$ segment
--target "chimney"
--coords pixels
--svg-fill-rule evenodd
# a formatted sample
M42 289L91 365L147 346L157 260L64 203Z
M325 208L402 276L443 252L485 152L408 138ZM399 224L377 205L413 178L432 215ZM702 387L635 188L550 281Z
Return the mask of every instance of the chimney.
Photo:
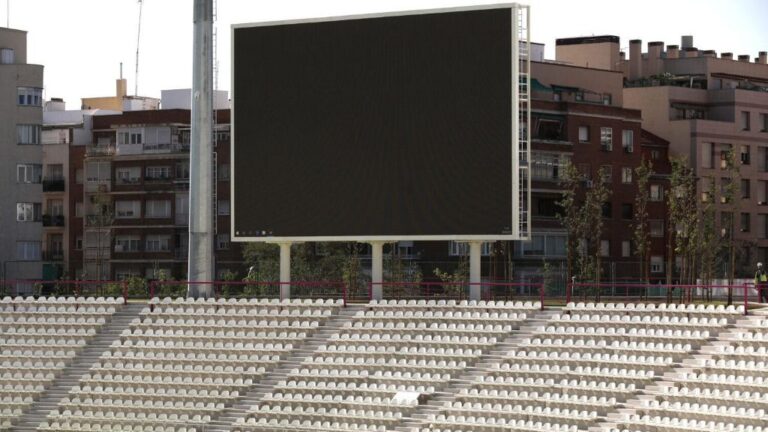
M705 50L700 52L700 56L705 57L709 57L716 58L717 56L716 51L714 50Z
M127 80L123 78L121 78L116 80L116 97L121 98L125 97L127 94Z
M750 60L750 56L748 55L739 55L738 57L738 61L741 62L749 62Z
M679 58L679 52L678 45L667 45L667 54L666 58L669 59L675 59Z
M630 40L630 48L629 69L629 80L636 80L642 77L642 41L638 39L633 39L635 40Z
M660 60L663 49L663 42L655 41L648 43L647 52L648 52L646 64L644 73L649 76L659 74L661 61Z
M61 98L51 98L50 101L45 102L44 107L44 111L50 112L59 111L65 111L65 101Z
M684 58L694 58L698 57L698 49L694 47L686 47L688 48L683 48Z
M726 52L721 54L721 59L733 60L733 54L729 52Z
M686 48L690 48L693 47L693 36L691 35L685 35L681 37L681 47L684 51Z
M764 51L760 51L759 53L758 62L760 64L768 64L768 52Z

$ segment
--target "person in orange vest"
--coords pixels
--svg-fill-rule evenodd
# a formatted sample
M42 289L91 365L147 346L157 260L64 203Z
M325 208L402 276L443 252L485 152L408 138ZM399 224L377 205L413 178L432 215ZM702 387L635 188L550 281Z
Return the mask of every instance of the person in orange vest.
M754 278L754 282L755 286L758 291L759 298L761 303L768 303L768 276L763 269L762 263L758 262L757 265L757 269Z

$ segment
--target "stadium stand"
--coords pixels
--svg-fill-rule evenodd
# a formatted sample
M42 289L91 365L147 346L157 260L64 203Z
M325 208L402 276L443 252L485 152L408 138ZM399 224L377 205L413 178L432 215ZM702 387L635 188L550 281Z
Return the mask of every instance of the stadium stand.
M87 345L96 346L104 336L99 334L102 329L123 306L123 298L43 297L4 297L0 302L0 429L7 429L23 415L40 396L43 392L52 388L61 374L71 366Z
M322 346L315 355L296 368L256 405L245 418L238 419L233 430L241 432L250 431L302 429L372 431L392 430L399 425L403 417L412 414L419 402L417 398L396 398L397 394L432 394L444 391L451 381L477 362L480 357L508 338L529 316L539 310L540 304L532 302L455 301L451 300L386 300L379 302L373 301L365 311L358 312L354 319Z
M116 431L207 432L320 431L485 432L513 430L535 432L702 432L707 431L768 432L768 309L754 309L745 317L743 307L628 303L570 303L566 307L541 310L538 302L428 300L387 300L347 306L340 300L292 300L240 299L218 300L160 299L123 305L123 299L101 298L4 298L0 304L0 370L1 376L0 431Z

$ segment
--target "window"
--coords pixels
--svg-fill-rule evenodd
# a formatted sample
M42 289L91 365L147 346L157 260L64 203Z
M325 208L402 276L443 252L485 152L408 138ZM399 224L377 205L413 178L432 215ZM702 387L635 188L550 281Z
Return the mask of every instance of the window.
M165 252L170 250L170 235L148 235L146 238L146 252Z
M631 242L628 240L624 240L621 244L621 257L626 258L630 257L631 253Z
M469 254L469 244L465 242L461 242L451 241L449 244L449 256L460 256ZM490 256L492 242L483 242L481 248L481 256Z
M651 270L650 268L651 273L660 273L664 272L664 266L663 257L661 256L651 256L650 264L651 268Z
M19 124L16 126L17 130L17 144L22 145L40 145L41 125L23 124Z
M744 199L749 199L751 194L750 188L751 184L749 183L751 183L749 179L741 179L740 183L741 183L740 189L741 191L741 198Z
M115 241L114 252L140 252L141 238L139 235L121 235L115 237Z
M220 164L218 168L217 174L218 180L229 180L230 176L230 173L229 164Z
M664 224L663 220L649 220L649 224L650 232L651 237L664 237Z
M651 150L651 158L652 160L656 160L660 159L661 155L661 152L658 150Z
M651 184L650 187L650 201L654 201L658 202L663 200L664 193L663 188L661 185L655 184Z
M115 172L116 182L119 184L134 184L139 183L141 174L141 167L119 167L121 168L116 168Z
M147 181L160 180L166 180L170 179L170 167L166 166L150 166L146 168L145 178Z
M94 161L92 162L87 162L85 168L85 173L87 182L95 183L102 182L108 182L111 178L111 166L109 161Z
M82 235L78 235L75 239L75 250L82 250L83 248L83 239Z
M761 126L761 132L768 132L768 113L761 113L760 116L761 122L760 120Z
M750 217L750 213L741 213L740 220L740 231L743 232L750 232L751 222Z
M604 202L602 205L602 217L605 218L611 218L612 216L612 206L610 202Z
M83 202L76 202L75 205L75 217L83 217Z
M397 254L402 257L410 257L414 255L414 245L413 241L401 241L396 244L397 250Z
M750 149L748 145L741 145L740 148L740 157L741 163L745 165L749 165L750 163Z
M217 204L217 214L220 216L225 216L230 214L230 204L229 200L219 200Z
M714 168L714 162L715 156L714 143L702 143L702 154L701 158L702 162L702 168Z
M16 259L24 261L37 261L41 260L41 242L37 241L16 241Z
M4 48L0 49L0 64L14 64L15 62L15 53L14 49L10 48Z
M631 167L622 167L622 183L625 184L631 184L632 182L633 175L633 171Z
M142 129L135 128L137 129L130 129L118 131L117 136L118 141L118 145L137 144L143 144L143 133Z
M630 203L622 203L621 206L621 213L622 219L629 220L633 219L633 205Z
M532 152L531 157L531 161L532 179L536 180L555 181L559 180L559 175L562 171L563 166L568 162L568 155L552 153Z
M552 198L539 197L534 199L536 203L536 211L535 215L542 217L556 217L557 215L562 213L562 207L557 203L558 199Z
M577 166L577 170L581 177L585 180L591 180L591 168L590 164L583 163L579 163Z
M141 275L139 271L135 269L129 268L115 268L115 280L122 281L134 277L140 277Z
M137 199L132 201L115 201L115 218L139 218L141 213L140 211L141 203Z
M50 164L46 166L46 179L53 180L64 180L64 170L62 164Z
M576 91L575 94L575 100L580 102L583 101L584 101L584 92L582 91Z
M748 131L750 130L750 112L748 111L741 111L740 116L740 122L741 130Z
M19 222L37 222L41 221L41 217L42 203L17 203L17 216L16 220Z
M634 148L633 143L633 131L631 130L623 130L622 133L622 144L624 151L628 153L632 153Z
M602 179L603 183L612 183L612 166L610 165L602 165L601 167L602 175Z
M145 218L170 218L171 214L171 204L170 200L147 200L145 203Z
M42 165L38 164L17 164L17 183L41 183L42 177Z
M18 101L17 99L18 105L31 106L38 106L38 107L42 105L42 88L26 87L18 87L17 89Z
M230 245L230 238L229 234L218 234L216 237L216 249L219 250L225 250L229 249Z
M610 244L609 240L601 240L600 245L600 253L601 257L609 257L610 255Z
M175 176L177 180L189 179L190 175L189 161L182 161L176 163L175 168Z
M590 138L590 130L589 126L580 126L578 130L578 136L579 142L584 143L585 143L589 142Z
M84 170L81 168L79 168L75 170L75 176L76 184L78 184L82 185L83 184L84 174Z
M563 140L564 138L562 135L563 124L561 120L557 119L543 118L539 118L538 121L537 134L537 138L544 140Z
M604 105L611 105L612 101L612 95L610 94L603 94L602 97L602 101Z
M63 200L55 199L53 200L48 200L46 205L47 209L47 214L54 216L64 216L64 211Z
M607 151L612 151L612 128L608 127L601 127L600 132L601 130L600 140L601 138L601 146L602 150Z

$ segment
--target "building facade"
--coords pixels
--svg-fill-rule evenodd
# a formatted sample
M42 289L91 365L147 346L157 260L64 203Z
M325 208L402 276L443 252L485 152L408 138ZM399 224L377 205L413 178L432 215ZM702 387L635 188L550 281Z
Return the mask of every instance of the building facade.
M41 133L43 120L42 109L43 66L28 64L26 32L7 28L0 28L0 123L0 154L0 170L3 176L0 186L0 220L4 226L0 233L0 257L4 279L39 279L42 275L43 186L44 176L42 165ZM31 290L31 284L17 287L21 292Z

